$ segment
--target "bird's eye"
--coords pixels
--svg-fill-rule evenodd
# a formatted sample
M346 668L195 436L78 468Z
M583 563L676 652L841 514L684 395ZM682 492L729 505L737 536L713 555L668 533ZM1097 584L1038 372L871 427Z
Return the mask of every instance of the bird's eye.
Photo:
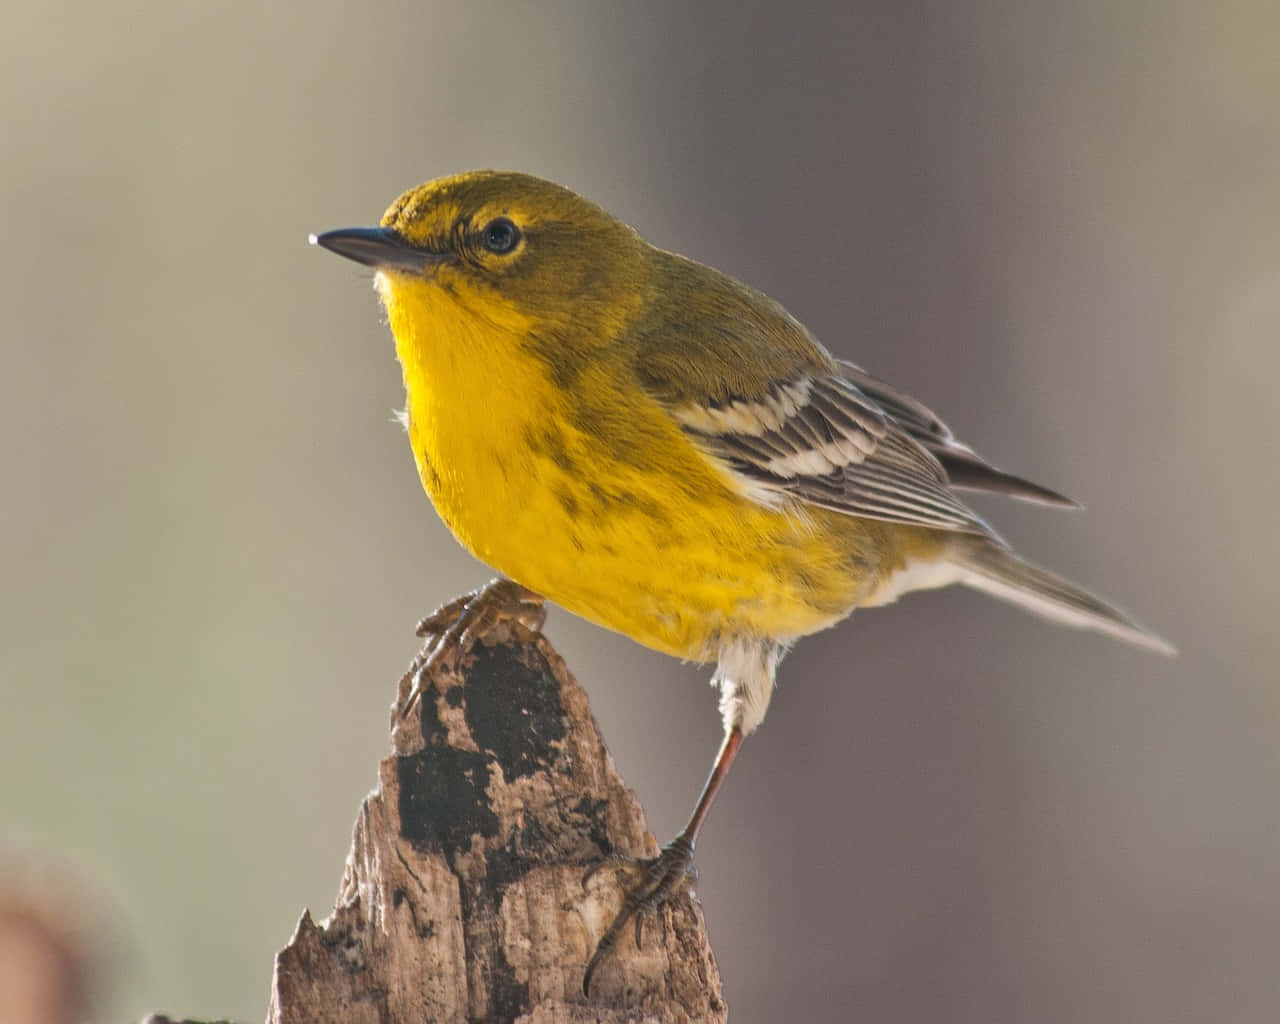
M486 249L496 254L505 254L511 252L519 242L520 236L519 230L512 221L504 217L499 217L489 222L484 228L482 233L483 243Z

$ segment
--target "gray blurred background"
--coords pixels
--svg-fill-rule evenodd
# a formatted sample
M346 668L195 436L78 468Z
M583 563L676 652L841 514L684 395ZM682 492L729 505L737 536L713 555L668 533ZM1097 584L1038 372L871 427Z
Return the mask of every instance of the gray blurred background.
M1280 373L1280 14L1274 3L828 3L816 11L735 3L318 5L86 3L10 6L0 38L0 480L0 830L8 844L84 887L104 946L98 1019L126 1020L150 1011L263 1018L272 962L305 905L322 915L332 906L355 811L387 746L387 710L419 615L490 575L457 547L429 509L391 410L402 402L399 372L366 273L305 245L308 231L373 222L404 187L465 168L510 166L554 178L599 201L657 243L713 264L777 296L834 350L923 397L996 462L1081 498L1086 514L985 501L980 508L1029 555L1098 588L1181 645L1174 662L1048 625L973 593L919 595L805 641L785 665L769 721L747 747L703 835L700 888L734 1020L1265 1022L1280 1016L1280 719L1275 381ZM547 629L585 685L619 765L664 840L682 824L720 737L708 676L554 611Z

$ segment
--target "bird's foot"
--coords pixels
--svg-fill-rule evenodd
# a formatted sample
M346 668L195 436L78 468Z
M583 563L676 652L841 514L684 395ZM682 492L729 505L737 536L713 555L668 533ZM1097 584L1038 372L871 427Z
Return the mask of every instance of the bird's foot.
M681 834L662 850L656 858L638 860L615 854L594 865L583 878L584 885L599 871L606 867L621 867L637 875L635 883L627 889L621 909L601 938L586 968L583 984L583 996L588 996L593 973L616 944L628 922L634 920L636 947L641 946L643 918L646 912L662 906L695 880L697 875L693 862L693 842Z
M502 622L516 622L535 632L540 631L546 617L546 607L541 596L511 580L498 577L477 590L454 599L420 621L415 630L419 637L438 636L433 648L412 673L412 687L399 703L398 714L402 717L410 713L420 697L423 681L446 653L463 651Z
M416 627L416 635L423 637L444 632L446 636L456 633L457 640L468 642L491 629L500 621L517 621L534 631L540 630L545 620L546 612L543 597L509 579L497 578L474 591L454 599L421 620Z

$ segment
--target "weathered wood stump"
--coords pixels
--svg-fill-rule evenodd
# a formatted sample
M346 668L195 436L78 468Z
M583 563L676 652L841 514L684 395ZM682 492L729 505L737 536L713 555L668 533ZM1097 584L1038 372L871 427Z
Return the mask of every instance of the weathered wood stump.
M334 911L318 924L305 911L292 938L276 959L268 1021L272 1024L511 1021L529 1022L724 1021L726 1009L701 910L688 894L648 917L639 949L631 927L593 979L590 999L582 995L583 972L598 939L621 906L625 873L604 869L583 882L587 868L614 853L640 858L657 853L639 805L619 777L590 713L586 696L545 638L515 622L501 621L459 650L442 620L400 685L399 706L419 673L422 697L407 719L393 715L392 754L380 763L377 788L362 802Z

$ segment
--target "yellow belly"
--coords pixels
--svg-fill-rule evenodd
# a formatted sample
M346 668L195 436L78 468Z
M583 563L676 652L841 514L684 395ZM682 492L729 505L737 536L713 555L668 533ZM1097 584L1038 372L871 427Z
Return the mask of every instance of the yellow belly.
M589 620L668 654L699 661L714 657L721 638L744 633L790 639L824 628L846 615L876 584L883 566L893 568L897 528L817 510L791 514L763 508L740 495L655 403L640 395L611 420L607 439L574 423L573 396L554 384L544 363L497 340L498 332L477 333L472 320L459 319L440 339L414 336L414 324L440 322L440 309L408 316L402 304L387 302L405 376L410 439L424 487L441 517L465 547L492 568ZM590 393L614 397L608 382L593 381Z

